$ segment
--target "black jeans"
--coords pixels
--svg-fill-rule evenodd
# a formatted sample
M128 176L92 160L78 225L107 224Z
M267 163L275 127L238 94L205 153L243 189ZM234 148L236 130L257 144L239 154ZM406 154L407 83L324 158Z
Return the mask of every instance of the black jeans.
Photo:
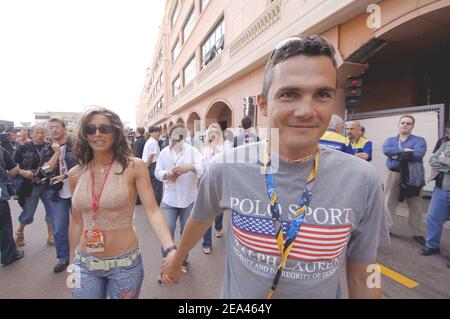
M7 201L1 201L0 204L0 246L1 260L1 264L5 264L14 259L14 258L19 252L16 245L13 235L13 231L11 215L9 204Z
M150 178L153 189L158 206L160 206L161 201L162 199L163 187L163 183L156 178L155 175L156 162L154 163L152 163L148 168L150 176Z

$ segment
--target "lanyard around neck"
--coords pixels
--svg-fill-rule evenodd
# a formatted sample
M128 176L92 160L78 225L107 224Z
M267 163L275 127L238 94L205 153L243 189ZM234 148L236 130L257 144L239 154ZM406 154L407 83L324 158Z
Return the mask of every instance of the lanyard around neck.
M90 169L90 173L92 184L92 201L91 201L93 213L92 220L92 228L95 228L96 213L99 207L100 201L106 181L109 175L113 163L110 163L107 168L104 174L104 178L99 195L97 197L95 194L95 180L93 168L93 164L91 161Z
M317 175L320 153L320 152L317 153L310 173L305 186L302 196L298 202L295 213L294 218L291 222L285 240L284 239L278 201L278 196L276 188L276 184L270 164L270 156L267 150L264 151L264 164L267 190L270 201L270 210L274 224L276 241L280 255L280 261L278 267L272 286L268 293L267 298L271 298L277 286L280 277L288 256L294 244L298 232L304 220L305 214L311 202L312 194L308 186L312 187L312 183L314 182Z

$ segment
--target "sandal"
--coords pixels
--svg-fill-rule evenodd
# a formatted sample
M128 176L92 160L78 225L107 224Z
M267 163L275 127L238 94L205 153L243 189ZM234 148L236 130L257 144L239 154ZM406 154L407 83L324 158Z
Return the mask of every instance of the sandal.
M25 245L24 236L24 232L22 231L23 232L19 231L16 231L16 239L15 237L16 245L20 247L21 247Z

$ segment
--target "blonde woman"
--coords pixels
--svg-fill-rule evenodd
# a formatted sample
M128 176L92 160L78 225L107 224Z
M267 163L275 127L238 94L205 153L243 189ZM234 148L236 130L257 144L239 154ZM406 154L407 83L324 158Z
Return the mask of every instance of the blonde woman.
M212 123L208 128L206 133L206 137L201 151L203 159L205 170L207 169L208 164L215 155L220 153L223 151L224 147L223 133L219 124L217 123ZM206 232L203 237L203 242L202 244L204 254L210 254L212 250L212 226ZM222 212L215 217L215 223L216 237L219 238L223 236L222 228L223 214Z
M69 171L69 182L72 195L72 216L69 229L70 249L70 256L74 256L73 266L74 278L79 278L72 293L75 298L92 298L99 299L109 297L113 299L138 298L144 275L142 260L137 237L132 224L136 199L139 195L150 224L166 253L172 253L176 249L164 217L158 207L153 193L147 168L142 160L132 156L132 152L128 145L121 120L114 112L101 107L94 107L84 112L75 127L73 139L73 153L78 165Z

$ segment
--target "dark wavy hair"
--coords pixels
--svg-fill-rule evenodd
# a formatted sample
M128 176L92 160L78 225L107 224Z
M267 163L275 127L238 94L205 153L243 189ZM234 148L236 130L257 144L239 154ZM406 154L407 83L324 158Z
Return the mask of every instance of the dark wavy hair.
M121 173L123 173L128 166L133 156L133 154L128 144L121 119L116 113L103 107L97 106L92 106L87 109L76 123L73 133L73 148L72 146L73 155L78 165L84 168L93 160L93 151L88 142L86 131L86 128L91 117L98 114L106 116L110 120L113 127L114 141L112 148L114 159L120 163L123 169Z

